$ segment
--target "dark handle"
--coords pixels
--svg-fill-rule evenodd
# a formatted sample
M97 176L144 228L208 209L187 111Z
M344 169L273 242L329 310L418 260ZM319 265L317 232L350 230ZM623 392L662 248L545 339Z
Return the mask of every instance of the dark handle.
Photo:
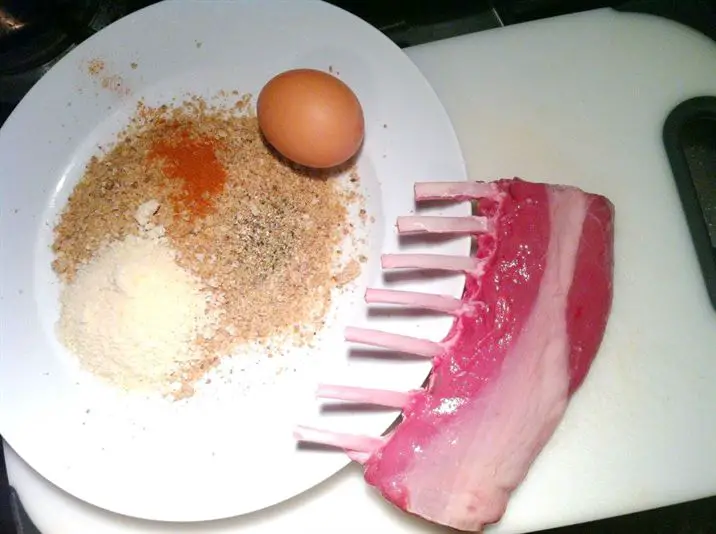
M716 311L716 96L705 96L690 99L677 106L668 116L665 122L663 132L663 140L672 171L711 303Z

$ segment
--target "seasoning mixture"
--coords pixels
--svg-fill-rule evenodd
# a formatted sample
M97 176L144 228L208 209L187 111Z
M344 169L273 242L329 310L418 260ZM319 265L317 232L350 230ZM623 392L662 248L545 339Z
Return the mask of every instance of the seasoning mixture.
M255 116L246 110L245 96L232 108L211 106L197 97L177 106L139 107L138 112L110 150L92 158L81 181L75 187L55 229L53 268L64 283L59 336L87 368L127 389L160 384L165 392L182 384L180 397L192 394L192 384L223 357L249 341L262 343L268 348L281 339L305 346L316 336L330 306L332 290L358 276L357 259L351 257L346 265L338 265L343 240L353 231L347 214L350 204L362 202L357 174L351 169L347 189L329 175L313 175L279 159L263 142Z
M216 324L207 312L207 297L202 293L200 283L176 264L174 252L162 238L129 235L103 247L91 261L77 270L75 282L62 293L61 303L63 310L58 326L60 338L93 372L110 379L121 377L122 384L135 389L147 389L160 386L167 377L163 374L177 362L189 363L201 357L193 343L198 336L212 336Z

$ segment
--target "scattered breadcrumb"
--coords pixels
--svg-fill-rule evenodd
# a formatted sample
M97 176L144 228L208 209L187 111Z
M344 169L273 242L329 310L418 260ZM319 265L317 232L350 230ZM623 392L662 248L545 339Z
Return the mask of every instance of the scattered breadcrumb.
M87 71L90 76L98 81L100 85L103 89L111 91L120 95L127 95L131 94L131 90L120 75L113 73L108 73L107 64L102 58L93 58L87 64ZM132 68L136 68L134 62Z
M335 275L333 276L333 280L338 287L342 287L346 285L354 280L359 276L361 271L361 267L359 261L351 260L345 268Z
M102 59L94 58L88 62L88 73L93 76L98 74L105 69L105 63Z
M121 95L127 95L131 93L130 89L126 86L124 81L122 77L118 75L110 75L102 78L100 83L103 89L106 89Z

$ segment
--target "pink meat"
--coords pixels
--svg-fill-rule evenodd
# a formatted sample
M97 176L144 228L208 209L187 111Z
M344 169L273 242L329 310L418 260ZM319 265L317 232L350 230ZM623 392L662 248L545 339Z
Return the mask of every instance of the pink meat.
M384 257L383 267L428 267L467 271L463 299L396 291L368 290L367 301L433 308L456 316L448 336L440 343L360 329L348 329L346 339L433 357L433 369L425 388L407 393L324 386L320 396L402 407L402 419L392 432L380 439L345 436L302 428L297 437L342 446L353 458L364 463L366 481L397 507L433 522L466 531L477 531L503 517L511 492L518 486L561 420L571 395L581 385L599 348L611 309L613 260L613 207L608 199L571 187L532 183L514 179L488 183L417 184L416 200L435 199L478 200L478 217L463 218L459 221L416 217L402 218L397 225L400 232L468 233L477 235L477 252L473 258L436 257L428 255L395 255Z

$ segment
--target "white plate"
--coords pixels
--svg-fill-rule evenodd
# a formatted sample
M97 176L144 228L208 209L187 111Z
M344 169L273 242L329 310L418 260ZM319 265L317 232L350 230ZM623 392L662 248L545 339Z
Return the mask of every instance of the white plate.
M414 181L466 179L463 160L451 124L436 95L411 61L383 35L359 19L331 5L316 1L279 0L195 1L178 0L157 4L120 20L74 49L36 84L0 130L0 200L2 256L0 299L0 431L12 447L38 472L67 492L110 511L154 520L197 521L240 515L277 503L320 483L347 463L345 455L336 452L298 450L290 432L298 422L379 435L395 419L395 411L322 415L312 396L317 380L405 390L419 386L429 370L429 362L349 358L349 346L341 340L343 325L354 324L439 340L451 324L448 318L370 316L361 300L363 286L388 287L379 270L379 253L400 250L394 229L395 218L414 209L412 186ZM126 123L140 97L150 104L183 97L187 92L209 96L222 90L256 93L272 75L295 66L328 69L329 65L357 92L366 114L366 143L358 163L369 210L376 220L369 233L370 259L351 298L339 301L336 320L326 334L321 349L312 354L287 356L282 363L297 371L274 377L275 369L262 358L227 381L216 380L188 402L169 406L157 400L121 395L79 370L74 359L58 344L52 329L58 315L58 283L50 268L51 227L89 157ZM460 295L462 276L399 281L400 288ZM429 247L432 252L467 254L470 242L460 239ZM103 59L110 86L88 73L88 61ZM450 215L467 215L467 205L431 210ZM426 245L409 245L418 251ZM110 84L121 81L120 90Z

